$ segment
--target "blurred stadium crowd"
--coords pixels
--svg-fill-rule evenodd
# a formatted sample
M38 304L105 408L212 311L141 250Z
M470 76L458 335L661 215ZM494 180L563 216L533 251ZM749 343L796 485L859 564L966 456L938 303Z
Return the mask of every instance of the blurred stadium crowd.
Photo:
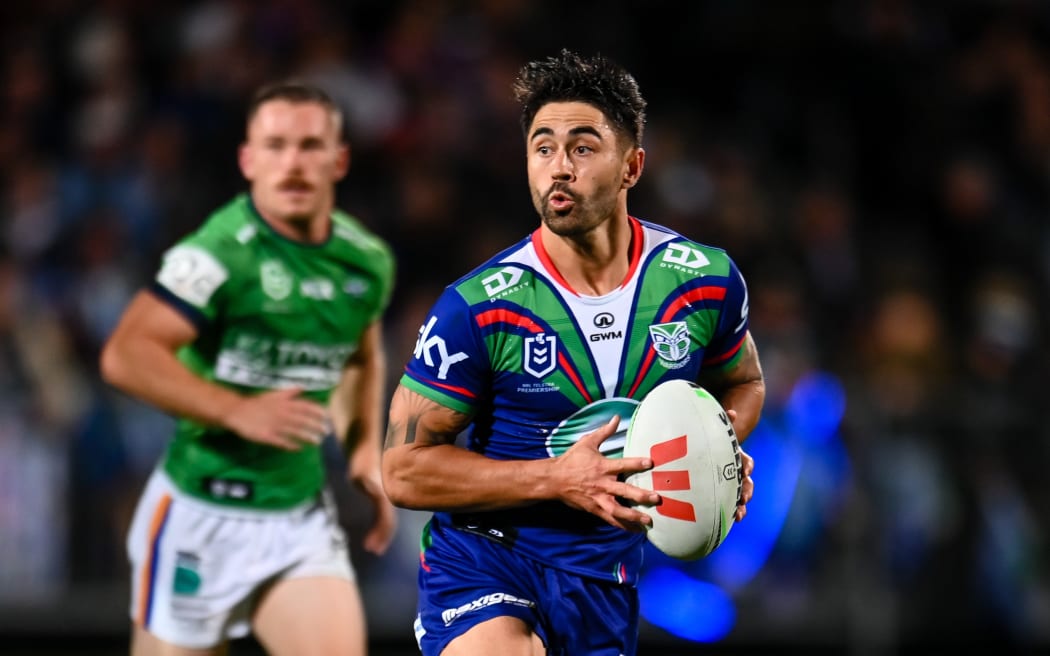
M469 0L200 0L37 0L0 9L0 443L0 608L59 608L83 589L125 595L124 531L137 493L167 438L171 420L104 387L95 371L98 348L131 295L152 276L161 250L243 186L235 161L247 95L266 79L294 75L322 83L346 109L354 161L340 203L391 242L399 258L398 287L386 326L392 386L412 348L421 317L442 286L537 225L526 186L522 141L509 86L521 63L564 47L607 54L634 72L649 103L647 171L628 202L632 213L730 251L749 280L753 329L765 363L772 422L802 376L820 371L840 382L848 399L839 434L850 464L842 485L821 487L821 472L803 469L781 540L761 572L739 591L741 640L760 643L788 635L807 641L889 644L958 638L1050 646L1050 441L1047 318L1050 296L1050 3L1043 0L893 0L572 2ZM357 561L376 588L413 591L418 526L407 516L395 551L381 562ZM98 620L123 629L124 615Z

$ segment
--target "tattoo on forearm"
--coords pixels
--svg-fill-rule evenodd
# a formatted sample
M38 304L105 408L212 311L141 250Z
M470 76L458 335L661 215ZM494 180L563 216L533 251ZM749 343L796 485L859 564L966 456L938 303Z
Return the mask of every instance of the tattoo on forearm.
M418 423L418 417L412 416L408 420L404 436L404 444L410 444L415 442Z

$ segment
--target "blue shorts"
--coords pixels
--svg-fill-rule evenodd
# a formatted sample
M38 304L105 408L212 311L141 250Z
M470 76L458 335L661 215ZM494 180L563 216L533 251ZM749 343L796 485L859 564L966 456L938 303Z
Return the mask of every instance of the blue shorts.
M423 656L438 656L450 641L482 622L500 616L518 617L542 639L550 656L635 656L637 651L639 606L636 588L609 581L595 580L553 568L517 554L506 545L455 528L444 528L434 533L421 561L416 638ZM501 651L495 645L492 654Z

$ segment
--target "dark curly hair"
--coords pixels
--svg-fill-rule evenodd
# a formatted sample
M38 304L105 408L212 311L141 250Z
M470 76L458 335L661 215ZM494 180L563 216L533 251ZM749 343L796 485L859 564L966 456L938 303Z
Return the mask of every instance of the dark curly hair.
M636 147L641 145L645 121L646 103L633 76L618 64L601 55L586 58L563 48L558 55L546 59L529 62L521 68L513 86L514 97L522 105L521 126L526 138L535 115L543 105L554 102L584 102L600 110L611 122L615 130Z

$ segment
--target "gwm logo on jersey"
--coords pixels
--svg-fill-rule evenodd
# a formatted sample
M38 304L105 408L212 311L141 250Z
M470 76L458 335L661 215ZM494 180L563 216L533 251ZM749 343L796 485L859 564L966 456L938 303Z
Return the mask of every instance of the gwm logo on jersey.
M537 378L542 378L553 371L557 364L557 337L540 332L523 340L524 349L523 356L523 370Z
M590 342L598 342L606 340L619 339L623 337L623 330L609 330L615 324L615 316L607 312L602 312L595 316L592 323L598 328L604 331L587 335Z
M686 365L689 360L689 350L690 338L686 322L682 321L650 325L649 330L653 348L659 358L659 362L667 369L678 369Z
M524 271L516 267L505 267L505 268L480 280L488 297L491 299L497 296L501 296L505 295L514 289L523 276Z
M680 243L670 243L664 252L662 260L664 266L671 265L672 268L682 268L693 271L710 264L710 260L700 251L696 249Z
M274 300L280 301L288 297L293 288L293 280L291 275L279 260L268 260L261 263L260 268L260 276L262 288L265 294Z

